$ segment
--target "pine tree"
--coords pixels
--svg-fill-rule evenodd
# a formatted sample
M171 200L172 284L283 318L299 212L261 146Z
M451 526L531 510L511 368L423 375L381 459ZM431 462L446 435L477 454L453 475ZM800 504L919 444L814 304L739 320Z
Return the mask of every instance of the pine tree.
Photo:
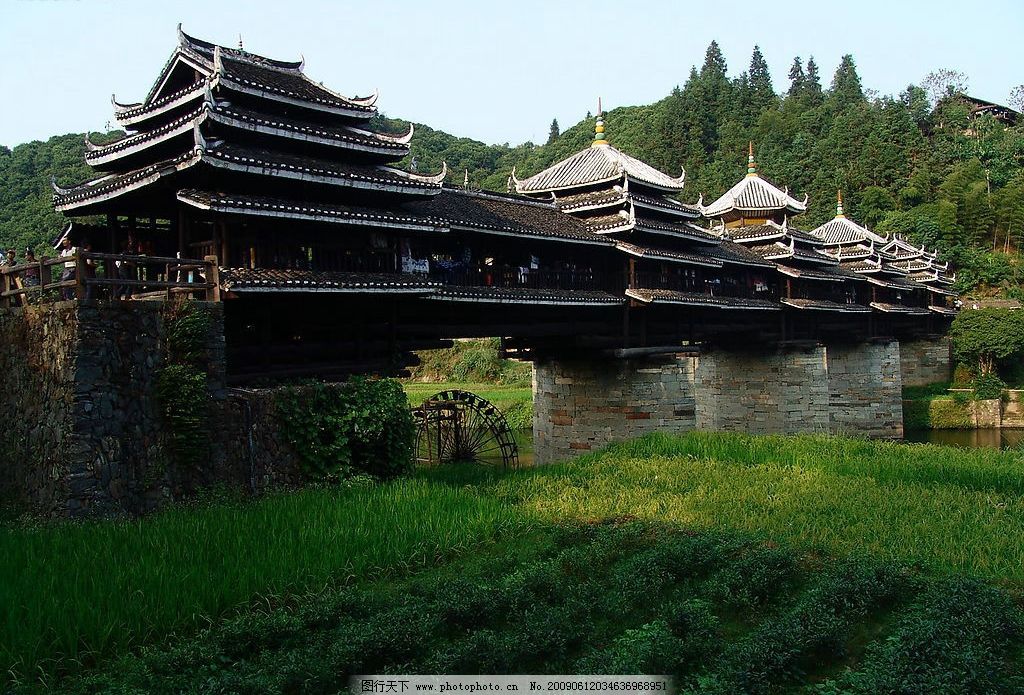
M834 76L829 95L831 101L837 109L842 109L854 104L865 101L862 85L852 55L848 54L843 56Z
M822 87L817 65L812 54L807 63L805 82L806 93L811 99L812 103L819 103L822 95Z
M806 79L802 62L800 57L796 56L790 69L789 73L790 87L788 93L789 96L800 96L806 89Z
M755 44L748 73L748 79L751 92L751 100L755 108L759 111L773 105L776 97L767 64L758 46Z
M727 65L724 57L717 42L713 40L706 49L705 60L700 72L700 78L710 81L725 81L727 72Z
M547 144L551 144L553 142L558 138L560 134L560 130L559 125L557 119L553 119L550 126L549 135L547 142Z

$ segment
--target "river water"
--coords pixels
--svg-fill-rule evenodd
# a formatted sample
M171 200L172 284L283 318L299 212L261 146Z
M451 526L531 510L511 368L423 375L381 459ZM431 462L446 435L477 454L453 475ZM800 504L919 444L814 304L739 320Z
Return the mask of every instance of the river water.
M921 442L965 448L999 448L1003 449L1024 447L1024 429L978 428L980 429L960 430L932 429L905 431L905 442Z

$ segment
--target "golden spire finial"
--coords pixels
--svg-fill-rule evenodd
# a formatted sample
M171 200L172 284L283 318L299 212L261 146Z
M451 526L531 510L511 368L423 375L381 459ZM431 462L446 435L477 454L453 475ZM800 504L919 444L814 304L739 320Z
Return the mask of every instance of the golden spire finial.
M603 118L603 113L601 99L599 96L598 101L598 109L595 127L595 138L593 144L594 146L607 145L608 143L605 136L605 126Z
M754 153L754 147L751 139L748 146L748 168L747 175L752 176L757 175L757 170L755 162Z
M837 204L836 217L841 218L845 217L842 199L841 189L837 189Z

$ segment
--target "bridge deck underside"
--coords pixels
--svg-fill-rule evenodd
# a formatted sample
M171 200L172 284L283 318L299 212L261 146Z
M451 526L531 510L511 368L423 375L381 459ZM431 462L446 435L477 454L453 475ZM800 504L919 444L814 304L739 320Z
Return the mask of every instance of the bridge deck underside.
M303 376L342 378L350 374L397 374L417 361L413 351L443 347L453 338L503 337L511 355L525 359L591 354L621 348L691 344L748 345L824 340L857 341L880 335L920 335L932 330L926 319L886 321L871 314L857 316L831 312L722 310L713 308L677 306L554 305L439 300L400 294L299 293L257 293L225 302L225 331L229 378L236 383Z

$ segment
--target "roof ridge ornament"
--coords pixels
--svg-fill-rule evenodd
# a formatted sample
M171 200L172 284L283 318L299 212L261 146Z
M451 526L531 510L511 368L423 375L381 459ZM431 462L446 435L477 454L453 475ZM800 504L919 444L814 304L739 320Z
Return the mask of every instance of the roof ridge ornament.
M215 45L213 54L214 56L214 73L219 76L223 76L225 73L222 57L221 47L219 45Z
M751 139L748 143L748 161L747 176L758 176L757 167L755 162L753 141Z
M51 174L50 181L51 187L56 194L61 195L67 195L72 190L61 186L57 183L55 174Z
M845 218L841 189L837 189L837 201L836 218Z
M603 118L603 112L602 108L601 97L598 97L598 110L595 125L595 138L592 144L594 146L600 146L609 145L605 135L605 124Z
M199 122L197 121L193 129L195 142L194 153L201 155L207 151L207 142L201 131Z

